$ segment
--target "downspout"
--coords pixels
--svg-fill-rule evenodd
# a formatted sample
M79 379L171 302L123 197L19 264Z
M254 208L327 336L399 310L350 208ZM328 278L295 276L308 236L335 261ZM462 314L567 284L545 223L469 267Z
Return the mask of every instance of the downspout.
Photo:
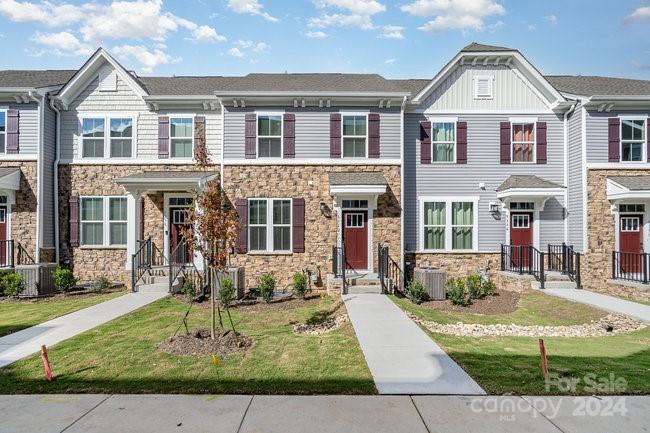
M60 160L60 110L55 106L54 99L50 99L50 107L56 112L56 125L55 142L56 156L53 164L54 174L54 192L55 196L54 203L54 231L55 253L55 260L58 265L60 258L59 231L59 207L58 168Z
M221 138L220 161L220 185L223 191L224 181L224 158L225 136L225 107L221 98L218 98L219 103L221 111Z
M44 96L30 89L28 96L37 103L38 108L37 141L37 169L36 174L37 188L36 211L36 232L35 255L34 255L36 264L40 262L40 247L42 243L41 214L41 199L43 195L43 176L42 169L43 159L42 155L43 149L43 136L44 112L42 104Z
M568 213L569 186L568 179L569 164L568 155L568 117L572 114L575 109L577 105L577 100L571 106L564 114L564 179L565 191L564 204L565 208L564 229L564 242L568 244L568 218L565 214Z
M401 106L400 125L400 200L401 204L400 233L400 262L402 266L402 272L404 277L400 279L400 290L403 290L405 283L406 270L405 253L405 243L404 234L405 230L404 217L405 214L404 209L404 156L405 152L404 145L404 124L405 108L407 100L407 96L404 96Z

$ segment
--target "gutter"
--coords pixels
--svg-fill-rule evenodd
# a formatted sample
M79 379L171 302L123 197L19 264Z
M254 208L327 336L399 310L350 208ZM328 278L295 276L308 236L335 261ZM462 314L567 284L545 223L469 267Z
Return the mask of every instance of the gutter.
M53 164L54 174L54 192L55 196L54 203L54 224L55 260L58 265L60 258L59 231L59 198L58 169L60 162L60 118L61 114L59 109L56 107L54 98L50 98L50 106L56 114L56 127L55 140L56 156Z
M36 230L35 259L36 264L40 262L40 247L42 244L41 213L41 198L43 195L43 159L42 155L43 149L43 136L44 114L43 106L44 96L34 90L29 90L28 93L29 98L36 102L38 107L38 117L37 134L38 138L37 145L37 173L36 171L37 185L36 214Z
M253 96L262 97L267 96L272 97L276 96L293 97L299 98L308 96L321 97L339 97L343 96L356 97L406 97L411 94L407 92L360 92L338 91L327 91L323 92L315 91L229 91L225 92L216 92L217 97L238 97Z

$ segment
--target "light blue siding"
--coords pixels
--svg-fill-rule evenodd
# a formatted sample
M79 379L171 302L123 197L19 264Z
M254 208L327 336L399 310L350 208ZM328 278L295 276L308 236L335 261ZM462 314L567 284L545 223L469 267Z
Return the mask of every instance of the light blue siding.
M620 115L643 116L650 116L650 110L598 112L597 110L587 110L586 132L587 138L587 163L608 163L608 119L611 117L616 117Z

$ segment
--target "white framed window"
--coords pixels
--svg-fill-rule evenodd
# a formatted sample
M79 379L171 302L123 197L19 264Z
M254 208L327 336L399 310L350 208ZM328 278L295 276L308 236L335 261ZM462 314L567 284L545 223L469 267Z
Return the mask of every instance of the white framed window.
M421 250L426 251L476 251L478 247L478 225L477 221L478 197L420 197L420 213L419 242Z
M621 232L640 232L640 217L620 217Z
M282 158L282 139L283 129L282 114L276 113L278 114L257 114L257 158Z
M365 158L367 154L367 114L342 114L342 156L346 158Z
M193 129L194 120L193 116L178 116L170 115L169 122L170 134L169 132L170 142L170 158L189 159L193 157L194 140Z
M0 110L0 154L2 154L6 153L6 134L7 118L7 114L6 110Z
M519 229L525 229L530 228L530 215L526 214L513 214L512 217L512 228Z
M536 122L528 121L523 121L519 122L511 122L511 147L512 145L511 159L513 163L534 163L536 159Z
M81 157L87 159L109 158L114 159L124 159L134 157L135 129L135 116L115 114L117 115L99 115L97 116L89 115L81 117Z
M493 99L494 95L493 94L494 81L494 77L490 75L479 75L474 77L474 99Z
M80 217L81 245L92 247L126 247L127 239L127 201L126 197L80 197Z
M365 228L365 213L346 213L345 228Z
M624 204L619 204L619 213L645 213L645 205L643 204L630 204L626 203Z
M431 134L432 150L431 154L433 163L455 163L456 159L456 121L446 121L440 122L432 121Z
M292 248L292 232L291 228L292 220L292 200L281 198L253 198L249 200L249 219L248 223L249 239L249 251L256 252L290 252Z
M647 118L643 117L622 117L620 123L620 154L621 162L641 162L646 161L646 124Z

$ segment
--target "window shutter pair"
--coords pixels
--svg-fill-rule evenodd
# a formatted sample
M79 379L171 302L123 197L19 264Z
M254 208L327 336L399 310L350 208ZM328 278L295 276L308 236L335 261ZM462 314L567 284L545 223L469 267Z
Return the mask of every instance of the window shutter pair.
M304 198L294 198L292 201L292 249L294 253L305 253L305 202ZM242 254L248 251L248 199L236 199L236 210L238 214L239 222L239 231L236 240L236 252Z
M158 116L158 159L166 159L170 157L170 121L169 116ZM195 144L200 142L206 145L206 118L203 116L194 116L194 136ZM195 153L196 151L196 145L195 147Z
M500 122L500 164L511 164L511 122ZM547 126L546 122L536 122L536 164L547 164Z
M608 118L608 162L620 162L620 145L621 141L620 130L620 117ZM650 162L650 121L646 121L646 153L647 161Z
M428 121L422 121L420 124L420 150L421 156L420 160L422 164L431 164L432 160L432 140L431 138L432 122ZM467 122L461 121L456 123L456 164L467 164Z
M246 113L245 118L245 159L255 159L257 156L257 115L254 113ZM283 158L295 158L295 114L291 113L284 113L283 118Z
M6 139L6 154L19 154L19 110L15 109L8 109L7 112Z
M368 120L367 130L368 134L368 158L380 158L380 113L368 113ZM330 158L341 158L342 154L342 140L341 117L341 113L330 113Z

